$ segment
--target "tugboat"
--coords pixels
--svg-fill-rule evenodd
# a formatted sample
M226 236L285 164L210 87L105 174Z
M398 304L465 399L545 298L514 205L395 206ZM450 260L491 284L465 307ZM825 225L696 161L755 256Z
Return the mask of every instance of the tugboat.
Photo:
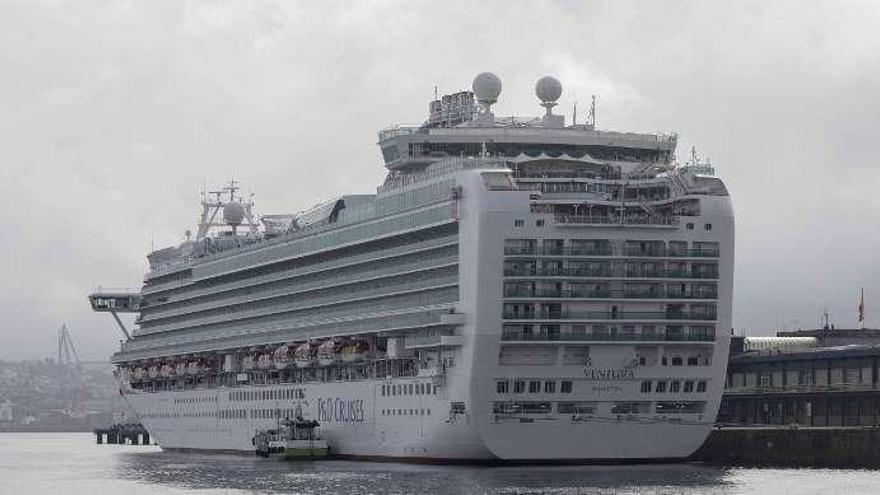
M293 420L286 418L282 420L277 428L262 430L257 430L252 440L256 455L262 457L278 457L283 460L308 459L317 459L329 457L329 448L325 440L321 438L318 421L312 420L305 420L300 415Z

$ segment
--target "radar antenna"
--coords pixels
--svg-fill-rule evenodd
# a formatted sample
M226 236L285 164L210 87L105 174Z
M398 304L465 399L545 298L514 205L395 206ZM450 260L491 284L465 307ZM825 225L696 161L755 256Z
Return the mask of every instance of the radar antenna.
M253 195L246 201L241 197L237 197L236 193L241 189L236 179L231 179L227 186L215 191L203 191L201 204L203 209L199 222L199 227L195 238L196 242L206 237L212 228L221 228L230 227L234 236L237 232L237 228L246 220L248 229L251 234L256 234L259 230L252 211L253 203ZM222 222L217 220L218 213L222 213Z

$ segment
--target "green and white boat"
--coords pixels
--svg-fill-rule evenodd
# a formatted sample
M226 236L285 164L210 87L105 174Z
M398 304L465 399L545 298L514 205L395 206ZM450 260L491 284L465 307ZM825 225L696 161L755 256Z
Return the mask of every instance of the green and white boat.
M284 460L307 459L326 458L329 454L329 448L325 440L321 436L318 422L313 420L306 420L300 417L294 420L285 419L280 422L278 428L263 430L257 430L253 438L256 454L262 457L276 456Z

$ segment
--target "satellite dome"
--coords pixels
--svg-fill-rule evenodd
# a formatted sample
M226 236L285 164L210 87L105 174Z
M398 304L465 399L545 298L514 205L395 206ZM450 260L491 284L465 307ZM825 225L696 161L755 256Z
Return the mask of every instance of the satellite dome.
M490 72L484 72L477 75L474 79L472 86L473 90L478 102L489 105L495 103L502 90L502 82L496 75Z
M228 202L223 207L223 219L225 223L232 226L236 226L241 224L245 217L245 209L244 205L238 202Z
M542 103L551 103L558 100L562 93L562 85L557 79L550 76L544 76L536 82L535 90L535 94Z

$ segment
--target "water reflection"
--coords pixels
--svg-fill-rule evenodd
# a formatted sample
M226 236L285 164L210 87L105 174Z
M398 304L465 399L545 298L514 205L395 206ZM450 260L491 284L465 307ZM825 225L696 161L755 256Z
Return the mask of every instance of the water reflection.
M674 464L619 466L546 466L524 467L442 466L342 461L282 462L245 456L147 452L119 454L116 475L129 480L177 488L207 490L235 490L264 493L355 494L414 493L463 494L476 493L521 494L618 493L639 492L686 493L729 492L733 485L726 478L726 469L691 464Z

